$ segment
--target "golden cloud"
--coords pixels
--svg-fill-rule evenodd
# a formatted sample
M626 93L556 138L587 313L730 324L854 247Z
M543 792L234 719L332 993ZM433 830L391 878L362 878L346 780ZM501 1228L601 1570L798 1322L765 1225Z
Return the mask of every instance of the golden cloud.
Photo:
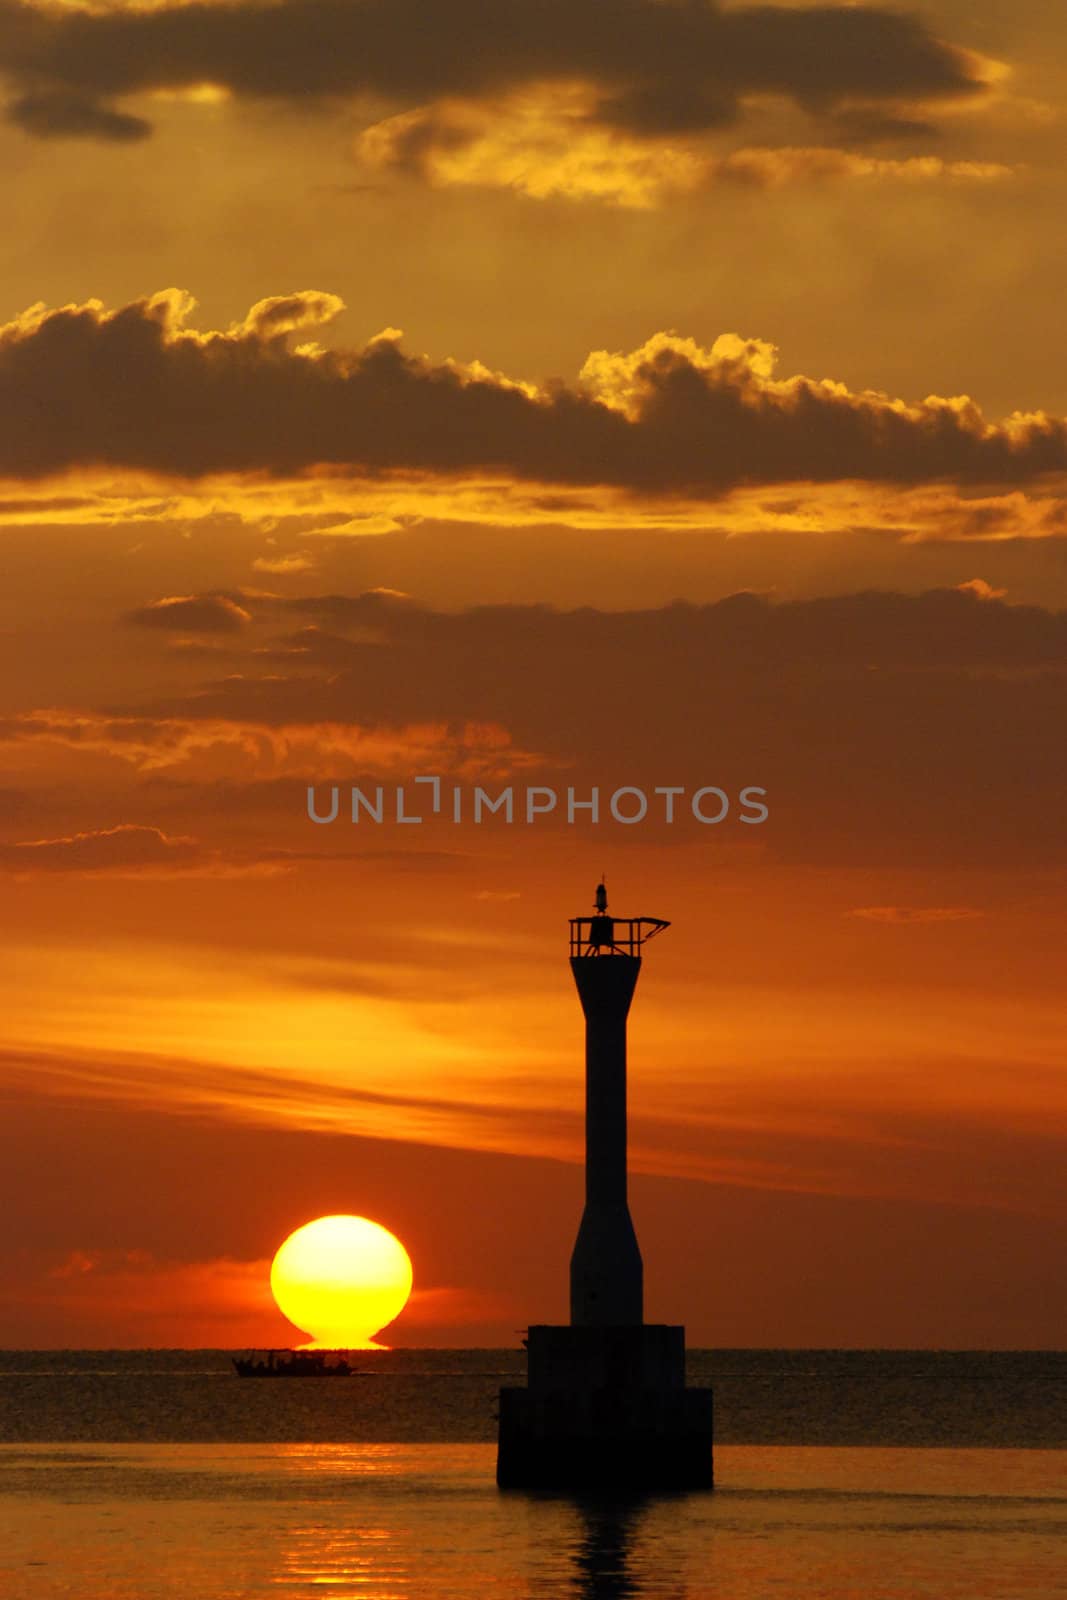
M176 773L203 779L238 774L243 780L291 777L325 780L349 770L368 776L408 774L425 766L463 778L496 777L546 759L514 746L506 729L490 722L430 722L421 724L364 726L348 721L257 721L220 717L114 716L86 710L46 708L0 720L0 766L5 752L17 760L36 747L59 747L87 757L105 756L141 774ZM278 688L280 679L252 679L249 688Z
M367 127L356 142L357 155L369 169L413 175L435 187L463 186L507 189L538 200L598 201L633 209L649 209L724 181L763 189L801 183L853 180L915 182L987 183L1011 177L1014 169L1003 163L953 160L934 155L890 158L829 146L740 147L723 155L711 151L704 140L674 136L649 137L601 125L596 118L596 99L587 86L574 84L529 90L502 102L447 101L397 114Z
M239 630L251 620L251 613L227 594L211 594L163 597L127 614L126 620L136 625L180 632L203 633L233 632Z
M522 94L505 103L451 102L401 113L368 127L357 141L357 155L372 170L412 173L432 185L503 188L537 199L595 200L635 209L650 209L670 197L694 191L707 181L711 168L709 158L677 141L641 139L597 124L593 119L595 100L587 89L579 84L554 88L551 94Z

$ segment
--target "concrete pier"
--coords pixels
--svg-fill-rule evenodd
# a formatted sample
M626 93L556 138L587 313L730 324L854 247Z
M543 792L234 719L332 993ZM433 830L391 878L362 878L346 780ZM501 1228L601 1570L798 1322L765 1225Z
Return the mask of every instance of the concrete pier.
M583 1328L542 1325L527 1330L528 1386L501 1389L497 1480L500 1486L594 1490L708 1488L713 1484L713 1405L711 1389L686 1388L684 1328L662 1325Z
M712 1487L713 1481L713 1415L711 1390L686 1388L684 1328L643 1323L643 1265L628 1207L626 1129L626 1022L641 965L641 945L669 924L655 918L619 919L608 916L603 884L596 894L596 916L571 920L571 965L586 1021L586 1200L570 1266L570 1326L532 1325L527 1335L528 1386L501 1389L497 1480L501 1487L624 1491Z

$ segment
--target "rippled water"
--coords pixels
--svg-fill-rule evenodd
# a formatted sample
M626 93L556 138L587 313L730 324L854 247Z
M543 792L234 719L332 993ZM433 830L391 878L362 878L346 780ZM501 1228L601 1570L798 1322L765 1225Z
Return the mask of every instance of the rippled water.
M1067 1383L1067 1356L878 1352L695 1352L690 1377L716 1386L716 1491L623 1504L496 1490L493 1411L496 1389L522 1371L519 1352L400 1351L360 1358L361 1379L260 1383L238 1380L224 1352L0 1352L0 1600L248 1600L261 1596L492 1600L496 1597L703 1600L1067 1600L1067 1449Z
M1067 1595L1067 1486L1060 1452L724 1447L718 1456L721 1485L714 1493L663 1498L626 1506L495 1490L492 1447L484 1445L143 1445L0 1447L3 1535L0 1545L0 1592L9 1600L75 1595L81 1600L226 1600L257 1596L417 1597L572 1596L598 1600L628 1596L762 1600L777 1594L839 1600L1016 1600Z
M358 1353L352 1357L362 1375L349 1380L238 1381L225 1351L0 1351L0 1441L486 1443L495 1439L496 1396L501 1385L524 1381L524 1355L516 1350L404 1350ZM716 1436L723 1443L752 1444L1067 1447L1067 1354L1053 1352L690 1351L688 1381L715 1388Z

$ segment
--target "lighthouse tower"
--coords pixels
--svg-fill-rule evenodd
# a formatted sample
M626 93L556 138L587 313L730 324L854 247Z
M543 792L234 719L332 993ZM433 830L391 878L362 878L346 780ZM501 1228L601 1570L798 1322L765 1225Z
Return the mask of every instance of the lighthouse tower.
M607 896L603 881L596 889L595 916L571 920L571 966L585 1018L586 1112L586 1201L571 1262L571 1326L600 1327L639 1325L643 1320L643 1265L629 1210L627 1191L627 1019L641 965L641 945L670 924L659 919L643 918L619 923L607 913Z
M570 920L570 963L585 1019L586 1189L585 1204L570 1264L570 1325L530 1325L527 1338L528 1386L501 1389L497 1480L502 1487L609 1488L638 1489L712 1486L712 1391L686 1388L684 1328L643 1322L643 1268L627 1196L627 1019L641 966L643 945L670 924L652 917L622 919L610 916L603 882L596 889L594 915Z

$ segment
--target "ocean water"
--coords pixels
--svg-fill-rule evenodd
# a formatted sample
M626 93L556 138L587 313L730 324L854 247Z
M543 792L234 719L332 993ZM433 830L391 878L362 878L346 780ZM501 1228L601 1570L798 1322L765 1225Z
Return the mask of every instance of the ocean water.
M690 1381L713 1382L717 1409L716 1490L623 1502L496 1490L494 1475L495 1390L523 1370L519 1352L399 1351L357 1357L362 1378L264 1383L238 1380L224 1352L0 1352L0 1597L4 1600L241 1600L246 1597L559 1597L713 1600L1048 1600L1067 1595L1067 1355L839 1352L693 1352Z

